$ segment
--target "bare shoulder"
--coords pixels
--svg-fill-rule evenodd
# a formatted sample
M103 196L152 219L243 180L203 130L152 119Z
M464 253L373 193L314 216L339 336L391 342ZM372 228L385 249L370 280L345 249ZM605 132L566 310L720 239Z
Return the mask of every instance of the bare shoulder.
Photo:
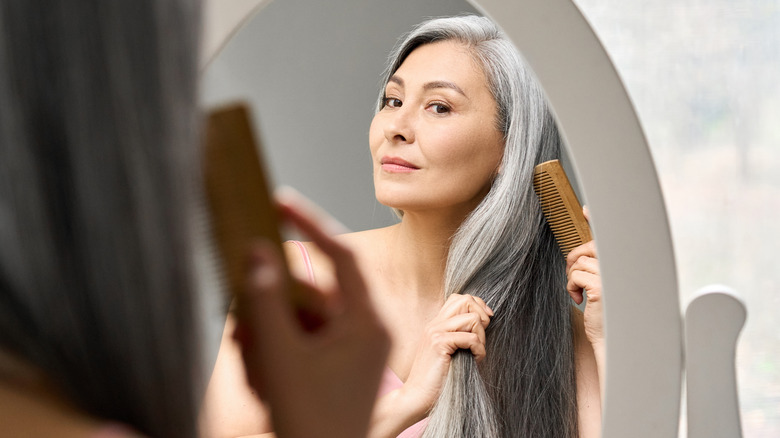
M283 244L284 251L292 274L296 277L304 279L309 277L309 272L312 272L316 283L325 286L332 284L335 280L334 268L329 258L312 242L298 242L288 241ZM381 241L385 229L372 229L364 231L343 234L335 237L337 240L352 250L356 256L359 265L365 265L372 255L376 253L377 242Z
M298 278L305 278L307 266L306 263L306 257L312 258L314 252L319 252L315 246L309 242L287 241L282 244L283 251L292 275Z

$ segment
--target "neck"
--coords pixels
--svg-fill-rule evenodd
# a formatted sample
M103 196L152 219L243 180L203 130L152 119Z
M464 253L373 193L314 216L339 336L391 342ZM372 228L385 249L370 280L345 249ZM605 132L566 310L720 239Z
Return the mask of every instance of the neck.
M452 236L462 222L462 218L453 219L439 216L408 212L404 214L402 221L397 225L388 228L386 236L387 264L384 268L386 275L398 290L425 301L441 302L443 298L443 291L446 262Z

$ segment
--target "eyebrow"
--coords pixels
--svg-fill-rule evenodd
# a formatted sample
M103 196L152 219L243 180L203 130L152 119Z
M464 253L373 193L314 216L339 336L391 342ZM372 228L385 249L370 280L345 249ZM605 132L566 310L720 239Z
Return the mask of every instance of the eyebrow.
M438 89L440 88L451 89L457 92L465 97L467 97L464 91L456 84L452 82L446 81L432 81L424 84L423 89L426 90ZM395 75L394 75L389 78L388 82L392 82L397 84L404 87L404 83L403 79Z

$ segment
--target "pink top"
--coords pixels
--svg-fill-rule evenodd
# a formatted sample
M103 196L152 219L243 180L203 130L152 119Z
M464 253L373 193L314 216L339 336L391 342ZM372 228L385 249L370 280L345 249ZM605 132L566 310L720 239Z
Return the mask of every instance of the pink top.
M403 381L388 367L386 367L383 374L378 393L378 398L394 390L399 389L404 385ZM313 267L310 256L307 249L304 244L298 241L289 241L298 247L302 255L308 279L312 284L316 284ZM397 438L417 438L421 437L429 419L425 418L404 430Z

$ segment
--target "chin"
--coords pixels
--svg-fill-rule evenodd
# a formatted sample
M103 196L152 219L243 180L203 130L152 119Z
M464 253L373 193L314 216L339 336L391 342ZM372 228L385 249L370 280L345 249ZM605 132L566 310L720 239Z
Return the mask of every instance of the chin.
M375 199L381 204L390 208L401 210L412 209L416 206L418 207L423 206L427 203L418 196L414 196L413 194L396 191L387 191L375 190Z
M398 209L403 209L402 206L404 203L401 197L397 196L391 196L383 195L379 193L375 193L375 197L378 202L386 207Z

